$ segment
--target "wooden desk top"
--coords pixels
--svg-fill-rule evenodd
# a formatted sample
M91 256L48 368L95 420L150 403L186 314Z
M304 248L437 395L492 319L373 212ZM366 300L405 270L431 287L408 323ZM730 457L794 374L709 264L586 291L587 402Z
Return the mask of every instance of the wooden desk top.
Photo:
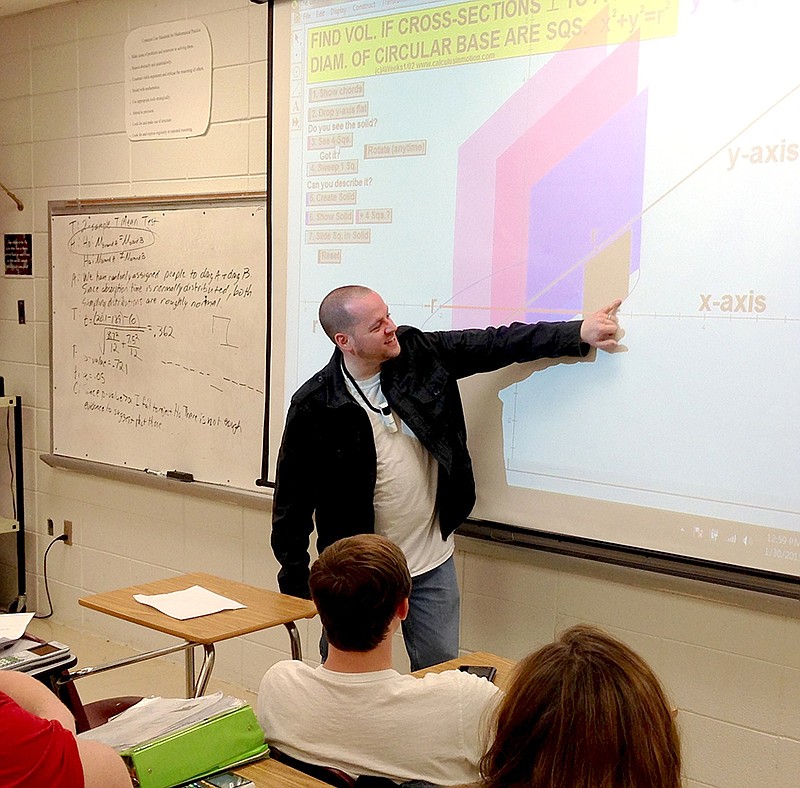
M497 672L494 683L502 689L507 689L516 662L487 652L474 652L415 672L411 675L422 676L428 673L439 673L447 670L456 669L462 665L470 665L493 666L497 668Z
M79 605L199 644L209 644L302 619L315 617L316 613L314 602L203 573L193 573L95 595L80 599ZM182 590L197 585L246 605L245 609L229 610L187 620L178 620L133 599L134 594L159 594Z
M237 767L233 771L252 781L257 788L320 788L328 784L319 780L271 758L267 758L244 767Z

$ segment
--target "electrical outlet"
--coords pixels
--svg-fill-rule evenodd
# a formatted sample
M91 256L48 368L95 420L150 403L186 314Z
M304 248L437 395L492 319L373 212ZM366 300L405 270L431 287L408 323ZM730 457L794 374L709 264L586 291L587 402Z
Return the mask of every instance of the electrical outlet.
M73 529L73 525L72 521L68 520L64 520L63 527L63 533L66 537L65 541L65 545L72 545Z
M47 518L47 535L52 536L54 535L54 526L52 518Z

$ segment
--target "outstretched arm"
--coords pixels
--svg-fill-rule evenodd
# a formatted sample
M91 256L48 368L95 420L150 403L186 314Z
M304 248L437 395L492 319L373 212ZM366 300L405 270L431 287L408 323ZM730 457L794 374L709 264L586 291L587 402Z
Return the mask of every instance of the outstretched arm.
M580 334L582 340L593 347L608 351L617 347L616 335L619 327L617 322L616 313L621 304L621 299L617 299L607 306L587 316L582 322Z

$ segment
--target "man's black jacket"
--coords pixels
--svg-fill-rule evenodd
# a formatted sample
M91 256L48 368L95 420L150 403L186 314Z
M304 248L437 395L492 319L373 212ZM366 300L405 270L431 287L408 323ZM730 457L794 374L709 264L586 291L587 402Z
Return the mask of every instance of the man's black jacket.
M341 368L341 353L337 348L329 363L297 390L291 402L278 459L271 544L281 568L278 577L281 592L308 598L309 538L316 522L318 551L344 537L374 531L373 497L376 478L376 454L369 415L349 394ZM562 323L512 324L507 327L426 333L412 327L400 326L397 333L401 348L400 355L381 365L381 387L388 403L438 462L439 470L436 502L443 539L448 537L467 517L475 504L475 485L458 382L460 378L539 358L585 355L589 347L580 341L580 321Z

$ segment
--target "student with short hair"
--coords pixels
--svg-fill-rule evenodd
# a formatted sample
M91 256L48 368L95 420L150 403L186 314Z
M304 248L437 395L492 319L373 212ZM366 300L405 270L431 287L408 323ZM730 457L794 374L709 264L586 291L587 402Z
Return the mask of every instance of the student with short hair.
M311 568L309 586L329 641L327 662L315 668L293 659L281 662L268 669L259 687L258 716L268 742L288 755L309 763L336 768L355 776L387 777L398 782L421 781L443 786L474 782L478 777L478 762L486 744L481 735L500 690L485 679L455 670L418 678L392 670L392 637L407 614L411 580L403 550L383 536L366 534L344 538L325 549Z
M75 721L68 709L42 684L27 674L11 671L0 671L0 785L4 788L34 788L38 786L50 788L131 788L132 784L127 769L119 755L105 744L77 739L75 735Z
M568 629L556 640L521 661L494 718L494 740L481 762L482 788L681 788L681 760L679 739L673 711L658 679L646 662L625 644L596 628L581 624Z

